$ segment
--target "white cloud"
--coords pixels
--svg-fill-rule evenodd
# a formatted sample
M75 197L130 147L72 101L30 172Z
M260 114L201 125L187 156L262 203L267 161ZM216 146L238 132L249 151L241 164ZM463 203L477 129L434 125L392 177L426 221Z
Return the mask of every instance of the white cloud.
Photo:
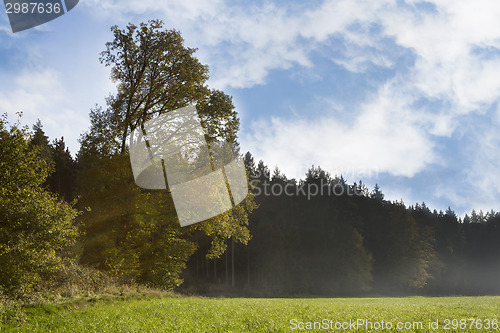
M463 151L468 157L467 163L459 162L458 167L461 171L461 178L455 179L455 186L442 187L438 187L435 194L438 197L449 199L454 205L460 209L460 214L470 213L472 209L487 211L491 209L499 210L500 186L500 158L498 154L500 147L500 138L497 128L486 122L481 124L471 124L467 132L465 132Z
M40 109L51 107L54 103L60 102L63 98L62 91L62 87L59 80L59 74L53 70L46 69L36 72L25 72L18 75L14 82L9 84L15 86L11 91L5 91L6 86L0 93L0 112L5 113L17 112L21 111L30 117L40 117Z
M393 38L397 46L413 50L416 60L412 75L406 85L429 98L444 98L450 100L457 112L466 113L485 103L490 103L499 91L500 81L494 75L498 62L493 60L487 67L472 51L473 47L500 47L498 16L500 12L500 6L489 1L433 1L436 11L423 11L416 9L421 1L408 1L409 6L403 6L391 0L373 1L356 0L325 1L314 9L294 4L280 6L267 2L260 6L218 0L212 1L177 1L161 2L149 0L101 1L90 0L85 3L101 15L120 17L132 14L147 14L163 19L171 27L180 29L190 44L200 47L200 57L211 65L212 85L223 89L229 87L243 88L263 83L272 69L287 69L294 65L311 66L310 53L335 36L342 39L344 48L342 53L331 60L353 72L363 72L373 65L384 67L394 67L394 50L386 48L388 44L380 42L385 38Z
M23 111L23 123L30 126L39 118L44 126L44 130L51 140L63 136L72 153L76 154L79 148L78 139L81 133L88 129L89 123L88 112L96 103L104 104L104 99L114 88L115 84L109 80L109 69L101 65L98 60L99 52L104 49L104 43L109 37L108 23L100 29L95 21L76 15L80 12L75 10L62 18L43 26L46 31L30 30L5 38L9 46L2 42L3 49L0 56L5 57L6 65L0 67L0 76L5 79L0 82L0 112L7 112L13 121L15 111ZM66 27L64 20L72 15L70 28Z
M327 170L340 174L353 173L354 178L372 173L387 172L397 176L411 177L422 170L435 159L432 143L426 135L415 123L416 121L408 108L409 100L401 96L394 96L391 90L392 84L387 84L381 90L379 95L369 102L361 106L362 110L351 125L346 125L333 116L328 116L313 120L273 118L270 123L263 121L255 123L251 128L252 132L243 137L244 147L255 153L256 157L263 160L270 165L279 165L287 175L300 178L311 164L320 165Z
M30 71L26 70L17 76L14 82L9 82L9 87L3 86L0 92L0 113L7 113L11 121L15 120L14 112L22 112L23 116L22 123L31 126L40 118L44 126L44 130L52 139L64 136L67 144L69 145L72 152L76 153L78 149L77 142L78 135L87 127L88 119L86 114L75 112L75 106L72 100L73 94L64 87L63 82L59 73L53 69L46 68Z
M468 1L435 1L438 13L430 13L422 17L417 13L396 9L379 14L386 34L393 36L398 44L404 47L412 49L417 57L413 70L414 76L408 83L429 98L440 98L452 102L451 107L459 113L466 113L476 110L485 104L491 104L498 98L500 90L500 81L494 73L498 71L500 63L500 58L498 54L489 59L474 53L478 49L490 47L500 48L500 25L496 19L500 13L500 4L489 1L472 2Z
M323 56L353 72L362 74L374 65L393 69L397 75L389 82L380 82L379 94L369 102L357 107L355 120L348 123L330 113L315 119L263 119L255 123L242 141L259 156L269 163L291 168L299 164L304 168L314 163L336 170L359 168L376 168L380 171L410 177L415 175L432 163L444 163L433 149L434 138L442 136L451 137L456 130L462 127L462 117L472 112L483 114L485 109L497 102L500 95L500 58L497 51L500 46L500 4L486 0L474 1L406 1L406 5L392 0L382 1L345 0L325 1L312 9L290 4L278 6L268 2L261 6L243 5L226 1L195 1L187 3L181 0L165 3L130 0L121 2L105 1L87 1L90 5L110 8L109 13L114 16L117 12L154 13L171 27L180 28L190 45L199 46L201 59L211 65L212 84L223 89L229 87L248 87L265 83L270 71L295 66L310 67L314 66L310 59L312 52L323 51ZM397 68L398 48L411 50L415 63ZM342 42L342 48L337 48L334 55L328 53L328 43L333 39ZM418 100L428 101L429 106L414 106ZM483 55L496 47L496 53ZM424 5L431 9L422 10Z
M142 14L147 13L163 20L171 27L181 30L189 44L200 48L200 57L211 65L212 84L223 89L229 87L250 87L257 84L263 84L270 70L288 68L296 64L302 66L312 66L308 56L315 47L315 43L322 42L334 34L343 32L355 50L356 45L366 47L376 45L370 38L347 30L353 23L369 21L373 18L373 10L386 2L375 3L367 1L326 1L317 8L309 9L304 5L278 6L268 2L261 6L248 4L244 6L226 1L172 1L166 2L129 0L117 2L112 0L104 1L88 0L86 4L100 15L107 15L121 21L126 14ZM388 63L378 54L373 61L378 64ZM371 61L371 58L358 58L356 63Z

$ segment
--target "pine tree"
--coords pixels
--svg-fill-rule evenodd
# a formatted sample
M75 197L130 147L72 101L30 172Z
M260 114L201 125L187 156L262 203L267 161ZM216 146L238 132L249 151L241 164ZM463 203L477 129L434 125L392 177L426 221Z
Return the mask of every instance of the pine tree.
M75 186L76 168L75 162L69 150L66 146L63 137L60 139L55 139L50 147L51 149L51 154L53 158L54 170L47 179L47 183L51 191L58 194L67 201L72 201L74 197L73 194Z
M379 184L376 184L374 189L371 194L371 197L378 201L383 202L384 200L384 195L380 189L378 185Z

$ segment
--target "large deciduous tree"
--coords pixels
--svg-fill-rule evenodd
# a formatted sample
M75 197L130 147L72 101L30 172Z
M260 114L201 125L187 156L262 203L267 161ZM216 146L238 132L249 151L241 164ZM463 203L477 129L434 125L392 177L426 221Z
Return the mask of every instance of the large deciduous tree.
M126 140L129 133L146 121L160 114L192 104L197 104L203 123L211 136L216 136L235 141L239 122L230 97L218 90L211 90L205 85L208 78L208 67L201 64L194 54L196 49L185 47L180 32L173 30L164 30L162 21L154 20L138 25L130 24L122 31L117 25L111 28L115 40L106 43L106 50L101 53L101 62L107 66L111 66L111 78L118 83L118 93L108 99L110 115L108 120L111 132L115 139L119 139L119 150L123 153L126 148Z
M250 237L247 227L248 221L247 215L254 207L253 199L249 197L230 211L189 227L181 228L177 220L171 196L168 192L142 190L135 185L128 158L127 138L134 129L141 128L145 122L167 112L189 105L196 105L204 129L207 142L223 141L237 146L236 137L239 126L239 120L230 96L218 90L212 90L207 87L208 67L202 64L194 57L195 49L185 47L181 34L177 31L164 29L161 21L154 20L139 25L129 24L124 30L114 25L111 29L114 35L113 41L106 43L106 48L100 59L104 65L111 67L111 77L118 85L117 93L107 98L106 108L97 107L91 111L91 126L89 132L82 135L78 161L80 170L78 178L78 191L81 208L89 207L89 211L82 218L82 226L86 233L83 249L82 262L113 273L125 279L166 288L180 284L179 276L189 256L193 254L198 245L193 240L203 234L211 240L212 247L208 255L214 257L224 253L226 240L232 237L237 241L246 243Z

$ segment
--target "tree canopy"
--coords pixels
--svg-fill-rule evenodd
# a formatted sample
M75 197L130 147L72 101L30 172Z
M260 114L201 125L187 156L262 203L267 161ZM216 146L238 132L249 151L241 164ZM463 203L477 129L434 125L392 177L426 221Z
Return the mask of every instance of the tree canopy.
M47 275L56 270L60 262L58 255L64 248L72 245L76 238L77 232L72 223L77 213L68 203L64 202L42 187L51 169L47 160L41 157L43 152L41 147L30 144L42 133L36 131L34 136L16 123L9 127L6 116L1 116L0 121L0 266L0 290L9 295L25 295L36 289L39 284Z
M111 67L111 77L118 85L116 95L108 96L106 108L96 107L90 112L91 128L81 136L81 148L78 154L77 194L80 208L87 211L81 218L82 227L86 234L81 262L112 273L129 281L136 281L167 288L180 284L179 276L188 259L196 250L198 246L195 240L207 237L211 243L211 251L206 255L216 257L224 253L227 239L232 238L239 242L246 243L250 237L248 229L248 215L255 207L252 197L225 213L190 227L180 228L172 198L168 192L142 190L135 185L128 156L127 138L135 128L142 129L145 122L160 115L188 105L196 105L207 142L223 141L237 146L236 136L239 126L239 120L230 96L218 90L212 90L207 87L208 67L202 64L194 57L195 49L184 46L183 38L178 31L163 29L162 21L154 20L139 25L129 24L124 30L116 26L111 27L114 37L113 41L106 43L106 50L101 53L101 63Z

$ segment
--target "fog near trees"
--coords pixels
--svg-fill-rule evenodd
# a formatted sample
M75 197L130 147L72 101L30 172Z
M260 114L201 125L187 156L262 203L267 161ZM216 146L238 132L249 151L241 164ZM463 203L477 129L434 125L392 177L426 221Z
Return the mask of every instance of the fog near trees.
M251 294L275 296L310 295L330 296L349 295L374 295L426 294L433 295L500 293L500 214L492 211L486 213L473 211L461 219L449 207L445 212L432 210L424 203L407 206L403 203L386 201L379 185L370 191L361 181L349 185L341 176L332 176L319 167L310 167L303 180L288 179L276 168L272 173L262 161L256 165L251 154L247 152L245 159L250 179L258 208L249 217L249 227L252 237L247 246L236 246L231 256L217 260L218 264L210 261L191 260L185 277L206 285L204 290L209 290L209 285L232 284L232 275L227 283L224 275L226 267L235 267L235 284L240 290ZM230 259L233 254L236 258L234 262Z

